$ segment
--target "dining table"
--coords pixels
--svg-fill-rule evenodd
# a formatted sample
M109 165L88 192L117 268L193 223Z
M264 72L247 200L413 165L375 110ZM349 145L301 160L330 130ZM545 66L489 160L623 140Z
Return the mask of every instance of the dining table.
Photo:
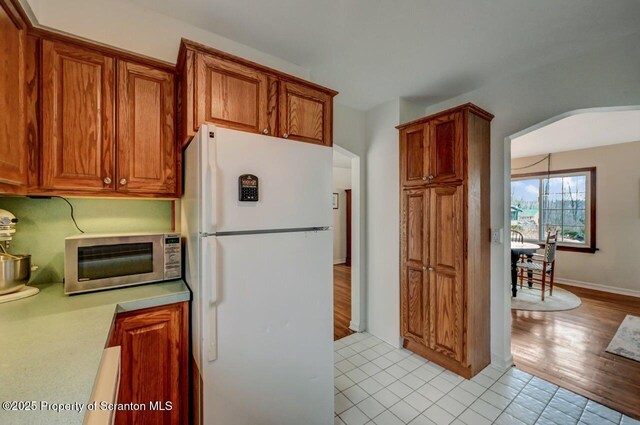
M523 255L530 259L532 258L534 253L542 247L537 244L529 242L519 242L511 241L511 272L512 296L517 297L517 264L519 260ZM528 282L529 286L533 286L531 281L532 273L528 272Z

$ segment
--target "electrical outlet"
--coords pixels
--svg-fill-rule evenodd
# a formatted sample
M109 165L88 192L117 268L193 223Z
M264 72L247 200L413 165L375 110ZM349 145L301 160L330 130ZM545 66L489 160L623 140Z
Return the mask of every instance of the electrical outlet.
M491 243L496 244L503 244L504 242L504 233L503 228L498 228L500 229L492 229L491 232Z

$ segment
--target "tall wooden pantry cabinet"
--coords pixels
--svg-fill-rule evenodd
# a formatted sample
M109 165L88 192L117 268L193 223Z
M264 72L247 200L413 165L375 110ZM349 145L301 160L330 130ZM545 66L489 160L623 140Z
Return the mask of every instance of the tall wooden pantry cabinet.
M400 243L401 334L404 339L404 347L466 378L472 377L490 363L490 324L489 299L490 225L489 221L490 201L489 180L490 125L493 115L472 104L466 104L452 109L398 126L400 133Z

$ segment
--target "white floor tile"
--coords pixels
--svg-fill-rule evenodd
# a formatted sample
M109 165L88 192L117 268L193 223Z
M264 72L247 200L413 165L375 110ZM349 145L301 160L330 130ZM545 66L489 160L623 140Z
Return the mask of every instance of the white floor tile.
M360 354L357 354L353 356L348 358L349 361L356 366L359 367L369 362L369 360L368 360Z
M510 404L511 400L492 391L488 390L479 398L498 408L501 410L504 410Z
M401 382L415 390L425 384L425 381L419 378L415 375L412 373L410 373L405 376L401 378L400 379L400 383Z
M340 393L334 396L335 413L339 414L343 412L352 406L353 404L348 398L341 393Z
M369 362L359 367L359 368L370 376L373 376L383 370L371 362Z
M480 374L477 375L470 380L486 388L488 388L494 384L495 382L494 380L484 375Z
M458 402L466 407L470 406L478 397L466 391L459 386L450 391L448 395L454 398Z
M444 396L445 392L435 387L429 383L428 383L423 386L416 391L434 403Z
M376 425L405 425L401 420L388 410L383 412L383 413L376 417L373 421Z
M399 381L396 381L389 385L387 388L399 397L403 398L409 395L409 394L414 391L408 386Z
M420 412L424 411L434 403L417 392L413 392L403 399L408 403L414 408Z
M409 423L409 425L436 425L435 422L434 422L427 418L423 415L419 416Z
M353 381L345 375L342 375L334 379L334 386L341 391L343 391L352 386L356 383Z
M385 410L385 407L372 397L368 397L362 401L358 404L358 408L370 418L373 419Z
M585 410L596 414L601 417L613 422L619 423L622 415L618 412L593 401L589 400L585 408Z
M369 397L369 394L358 385L355 385L342 392L352 403L357 404L365 399Z
M458 387L478 397L482 395L486 390L486 388L474 382L469 380L465 380L465 381L461 383Z
M334 425L345 425L343 421L337 416L334 419Z
M525 423L514 417L506 413L502 413L493 423L497 425L526 425ZM553 425L558 425L556 424L552 422Z
M409 372L401 367L397 364L394 364L391 366L384 370L393 376L394 378L399 379L403 377L409 373Z
M372 396L386 408L392 407L391 406L396 403L401 399L387 388L383 388Z
M384 386L374 379L370 377L370 378L366 379L359 383L359 386L365 390L365 391L371 395L381 390Z
M357 383L358 383L370 377L369 376L369 375L360 369L356 368L344 374L348 377L348 378Z
M495 382L489 389L497 394L502 396L512 401L520 392L520 390L506 385L500 382ZM552 394L547 393L543 391L539 390L535 387L531 386L531 388L534 388L539 391L543 392L552 396Z
M548 420L560 425L572 425L577 424L578 420L552 407L547 406L541 415L541 418Z
M369 418L355 406L353 406L341 414L340 413L340 417L346 425L363 425L369 421Z
M343 373L345 373L356 368L356 366L348 360L346 359L341 361L340 361L335 364L335 367Z
M374 363L374 364L382 369L386 369L394 363L384 357L379 357L371 361Z
M412 357L408 357L396 363L398 364L398 365L408 372L411 372L416 369L422 365L421 363L417 363Z
M451 382L440 375L429 381L429 383L442 391L446 393L450 392L456 385L452 383Z
M634 419L625 415L623 415L620 425L640 425L640 421Z
M397 380L396 379L391 375L385 371L382 371L372 376L374 377L373 378L384 386L388 386Z
M501 410L494 406L480 399L479 399L470 406L471 409L480 414L486 418L492 421L496 420L496 419L502 412Z
M421 413L415 409L405 401L403 399L388 409L396 416L401 419L404 423L408 423L419 415Z
M539 413L535 413L524 406L513 401L505 410L505 412L517 418L523 422L529 425L533 425L539 417L540 415Z
M547 406L554 408L576 419L580 419L581 416L584 409L581 407L572 404L558 397L554 396L550 401ZM528 396L523 395L519 395L515 400L521 404L525 406L531 410L535 409L531 407L530 398L526 401L521 399ZM544 406L540 412L541 413L546 406ZM543 403L537 402L541 405Z
M467 407L465 406L454 399L454 398L447 394L439 400L436 404L444 409L456 417L462 413Z
M596 414L589 411L585 410L583 414L580 418L580 424L591 425L615 425L619 422L612 422Z
M491 425L492 422L487 419L478 413L471 409L467 409L457 418L467 425Z
M439 376L447 380L453 384L456 385L460 384L465 379L457 375L452 372L447 370L447 371L442 372Z
M445 410L437 405L433 405L424 412L424 416L432 421L438 425L447 425L451 423L456 418Z

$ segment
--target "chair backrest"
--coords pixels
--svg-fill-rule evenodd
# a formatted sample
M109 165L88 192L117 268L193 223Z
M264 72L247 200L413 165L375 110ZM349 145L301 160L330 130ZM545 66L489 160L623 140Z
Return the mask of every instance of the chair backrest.
M524 242L524 238L523 234L517 231L513 230L511 230L511 242L517 242L522 243Z
M555 261L557 246L558 231L557 230L553 232L551 231L548 232L545 245L544 257L544 261L548 263Z

